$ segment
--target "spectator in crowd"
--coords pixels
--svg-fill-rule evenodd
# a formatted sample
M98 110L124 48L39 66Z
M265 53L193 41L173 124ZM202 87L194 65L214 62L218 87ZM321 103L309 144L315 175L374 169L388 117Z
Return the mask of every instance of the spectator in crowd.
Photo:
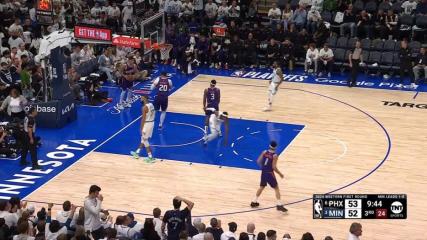
M73 51L70 56L71 60L71 66L75 68L79 66L80 64L81 59L81 55L80 54L81 50L80 46L75 46L73 49Z
M70 224L74 215L76 208L73 204L71 207L71 211L69 216L65 224L65 226L61 226L60 222L57 220L52 220L51 215L52 217L52 209L53 205L54 204L50 203L48 205L48 209L46 222L45 231L45 236L46 240L55 240L62 234L67 234L67 230L70 229Z
M157 208L154 208L153 211L153 223L156 231L159 237L160 236L162 239L162 230L161 228L162 224L162 220L160 219L161 213L161 209Z
M283 10L282 14L282 18L283 22L284 30L287 31L289 27L289 23L290 23L293 17L293 11L291 7L290 3L286 3L285 8Z
M127 225L130 229L129 231L133 233L134 238L139 236L141 232L141 231L144 227L144 224L140 223L137 221L136 221L133 213L129 213L125 216ZM154 226L154 222L152 219L152 223L149 224L153 224L153 228L155 231Z
M106 74L109 82L114 83L113 70L113 62L111 56L111 50L110 48L106 48L103 53L99 58L98 60L99 68L102 72Z
M228 13L228 17L230 20L234 20L236 22L240 22L240 15L241 11L240 6L237 5L237 1L235 0L233 0L230 6L229 5Z
M371 17L365 10L362 10L360 14L357 18L357 25L356 23L358 37L362 38L364 36L360 33L364 33L364 35L365 37L370 38L372 38L372 29L373 25Z
M245 232L241 232L238 239L241 240L249 240L249 237L247 233Z
M344 13L343 20L343 21L340 25L340 35L343 36L345 35L347 29L350 29L350 37L354 37L356 34L356 30L357 30L355 22L356 22L356 17L354 16L353 9L353 5L351 4L350 3Z
M65 225L68 219L71 218L70 226L71 228L75 227L76 221L78 217L78 214L71 215L72 211L72 206L71 202L67 200L67 201L64 202L62 206L63 208L62 210L57 212L56 216L56 220L62 225Z
M360 224L361 223L353 222L350 227L349 231L348 240L358 240L361 238L359 238L362 234L362 225Z
M272 26L276 26L279 22L280 24L281 16L281 10L278 8L276 3L273 3L272 6L273 7L269 9L268 14L268 18L270 19L270 23Z
M244 50L245 48L244 55L245 63L246 65L251 67L252 68L258 65L257 58L257 52L258 44L257 40L253 37L253 33L250 32L248 35L247 39L244 42Z
M305 26L307 18L307 12L305 9L304 5L302 5L300 4L298 8L298 9L295 10L292 17L292 21L295 25L296 29L300 30Z
M257 236L257 240L266 240L266 234L263 232L259 232Z
M132 2L127 2L126 5L126 7L124 7L121 13L122 21L124 23L126 23L128 19L131 19L132 21L132 17L134 10L133 11L133 6Z
M423 47L421 49L420 47L420 52L416 58L415 62L415 66L413 67L413 71L415 84L418 84L420 77L420 73L423 72L424 72L424 78L427 78L427 56L426 49L427 48Z
M185 229L185 221L194 206L194 203L184 198L178 196L173 199L173 205L174 209L166 212L163 218L162 231L162 235L165 234L166 225L167 227L167 240L174 240L178 238L181 231ZM187 205L183 210L180 210L182 201Z
M306 73L310 72L310 68L313 73L313 66L314 68L314 73L317 73L318 67L318 62L319 52L314 43L311 43L309 48L307 51L304 66L304 72Z
M256 240L255 229L255 224L253 223L248 223L247 225L247 229L246 234L247 232L248 238L250 240Z
M95 240L98 240L104 238L104 229L102 228L102 224L100 219L100 215L102 208L101 208L103 197L100 193L101 189L98 185L92 185L89 190L89 195L85 198L84 205L84 224L85 230L89 232Z
M283 235L283 240L290 240L291 238L290 234L286 233Z
M81 99L80 92L81 88L79 84L80 76L74 67L71 67L68 71L68 80L70 87L71 91L73 94L74 98L76 101L80 101Z
M230 240L231 238L238 239L236 234L237 228L237 224L234 222L230 222L229 224L228 222L229 230L225 232L221 235L221 240Z
M390 2L390 0L382 0L382 2L378 5L378 9L380 9L386 12L387 11L391 9L392 5Z
M145 221L142 231L142 238L146 240L160 240L161 238L158 234L155 228L154 224L153 219L149 218L148 217Z
M388 36L388 31L389 29L386 23L386 15L382 9L379 9L375 17L375 23L374 29L377 37L379 37L383 39L386 37L384 36Z
M204 9L206 14L205 24L209 26L212 26L215 22L217 15L218 8L216 4L216 3L213 2L213 0L208 0L208 2L206 4Z
M318 76L320 77L322 76L324 71L326 70L328 73L328 77L331 77L331 74L333 66L333 61L334 55L332 49L329 48L328 44L325 43L323 48L319 51L319 72Z
M91 46L87 44L88 45L84 45L80 52L80 63L83 63L95 58L93 50Z
M404 15L405 14L409 14L407 15L413 14L417 7L417 1L415 0L407 0L403 2L401 6L403 10Z
M277 238L277 234L275 230L268 230L266 234L267 238L267 240L276 240Z
M204 240L214 240L214 238L212 234L208 232L208 234L207 232L204 236Z
M411 55L411 51L408 47L408 44L406 40L402 40L400 44L399 56L400 62L399 70L400 76L400 82L397 87L401 88L405 78L405 72L407 72L411 81L411 88L415 89L415 85L412 74L413 73L412 66Z
M420 0L418 4L417 3L416 11L415 9L416 14L420 14L425 15L427 14L427 0Z
M398 37L399 33L398 19L398 15L393 12L391 9L387 11L386 20L386 24L387 30L386 35L390 36L389 37L389 39L396 38Z
M289 71L293 71L295 62L295 49L294 45L290 40L289 38L286 38L282 45L280 49L281 51L281 55L283 58L283 66L287 66L289 69Z
M228 12L229 8L226 0L223 0L218 8L217 13L217 19L219 22L223 22L223 23L227 22L228 16Z
M25 112L24 109L27 104L27 101L24 96L22 96L17 88L12 88L10 91L10 95L4 100L0 108L0 112L1 111L7 110L7 115L12 119L18 118L16 119L24 120L25 116Z
M307 232L303 234L301 238L301 240L314 240L314 238L310 232Z
M309 32L313 34L317 29L320 21L321 20L321 16L319 11L315 8L313 8L309 10L307 16L307 27L309 31Z
M185 0L185 1L182 5L182 14L185 20L188 21L189 21L190 17L193 16L194 12L194 8L192 2L189 0Z
M221 221L216 218L211 218L210 223L210 227L207 228L206 231L207 232L211 233L213 236L214 240L221 240L221 236L223 233L223 229L221 227Z
M197 234L191 238L193 239L191 240L203 240L204 238L205 233L206 231L206 227L204 223L200 222L201 223L198 223L194 225L196 228L198 232L198 234Z
M280 50L279 46L274 38L272 38L271 37L270 42L267 47L266 54L267 52L267 61L269 66L271 66L273 62L279 60L280 56L279 57L280 51Z

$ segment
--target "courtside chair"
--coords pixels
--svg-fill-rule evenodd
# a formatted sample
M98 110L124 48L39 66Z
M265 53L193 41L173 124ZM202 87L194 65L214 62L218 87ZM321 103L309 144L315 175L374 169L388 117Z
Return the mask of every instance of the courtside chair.
M365 38L361 40L361 46L363 50L370 50L371 46L371 40L367 38Z
M342 72L342 67L345 61L346 61L345 57L346 51L346 49L338 48L337 49L333 49L334 55L334 66Z
M376 39L372 41L372 45L371 50L378 51L383 51L384 49L383 50L384 46L384 41L381 39Z
M327 42L330 48L335 48L336 46L337 41L337 37L334 35L330 36L327 40Z
M393 54L393 52L382 52L381 56L381 60L379 68L380 68L383 74L386 74L391 75L391 70L394 63Z
M421 45L421 43L417 41L411 41L410 43L409 41L408 47L411 51L411 57L413 58L417 57L420 51Z
M347 46L348 38L343 36L341 37L339 37L337 41L336 48L346 48Z
M384 47L383 47L385 51L394 52L396 49L398 45L396 41L394 40L389 39L384 42Z
M371 51L368 58L367 57L366 65L366 69L368 73L372 71L378 71L381 59L381 52L377 51Z
M357 38L350 38L347 43L347 44L346 48L349 49L354 49L356 41L359 39Z

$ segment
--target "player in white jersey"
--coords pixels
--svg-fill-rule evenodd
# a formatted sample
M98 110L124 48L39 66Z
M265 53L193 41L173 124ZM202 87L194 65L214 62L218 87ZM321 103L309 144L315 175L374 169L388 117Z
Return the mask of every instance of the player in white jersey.
M283 81L284 79L282 70L280 66L277 61L274 61L273 66L273 74L271 82L270 80L269 91L268 102L268 106L264 108L264 111L270 111L271 109L272 104L274 95L277 93L279 87Z
M141 141L136 151L131 151L131 155L138 160L141 149L145 147L147 152L148 158L145 159L146 162L152 162L155 160L152 155L152 151L149 142L149 140L152 136L154 126L155 112L156 112L153 104L148 101L147 97L143 96L142 95L141 100L143 105L142 110L142 117L140 129L141 133Z
M209 117L209 124L210 132L207 136L206 134L203 138L205 146L208 142L213 140L219 136L222 136L221 126L223 122L224 124L225 133L224 144L226 144L228 135L229 121L227 112L219 112L213 108L211 109L205 109L213 112Z

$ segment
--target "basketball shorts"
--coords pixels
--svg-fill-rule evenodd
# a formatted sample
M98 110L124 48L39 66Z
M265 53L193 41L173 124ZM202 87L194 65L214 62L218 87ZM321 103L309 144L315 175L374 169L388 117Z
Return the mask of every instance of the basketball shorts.
M154 125L154 121L150 121L152 122L146 122L144 125L141 136L141 141L142 143L144 139L147 140L151 138L153 133Z
M153 104L156 111L166 111L168 107L168 97L160 96L156 96Z
M274 173L272 172L262 172L261 177L261 179L260 186L264 187L268 185L273 188L276 188L278 184Z
M121 79L119 82L120 88L124 91L131 89L133 87L133 83L132 81L128 81L124 79Z
M269 87L269 93L270 91L272 95L275 95L277 92L277 85L279 84L272 82L271 83Z
M209 105L206 107L205 114L207 116L209 116L215 112L210 109L211 108L213 108L217 111L219 111L219 107L218 105L214 106L213 105Z

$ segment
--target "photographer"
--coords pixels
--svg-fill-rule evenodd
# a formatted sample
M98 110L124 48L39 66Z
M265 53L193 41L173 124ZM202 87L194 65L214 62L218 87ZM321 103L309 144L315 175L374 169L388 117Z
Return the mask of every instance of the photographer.
M92 105L96 105L101 102L112 102L112 98L108 98L108 92L99 90L100 86L100 82L98 78L93 78L89 77L88 80L85 85L85 91L87 96L89 100L89 104Z
M6 136L7 137L8 135L7 130L2 126L0 126L0 156L3 156L8 157L12 156L17 153L13 151L9 146L7 142Z

